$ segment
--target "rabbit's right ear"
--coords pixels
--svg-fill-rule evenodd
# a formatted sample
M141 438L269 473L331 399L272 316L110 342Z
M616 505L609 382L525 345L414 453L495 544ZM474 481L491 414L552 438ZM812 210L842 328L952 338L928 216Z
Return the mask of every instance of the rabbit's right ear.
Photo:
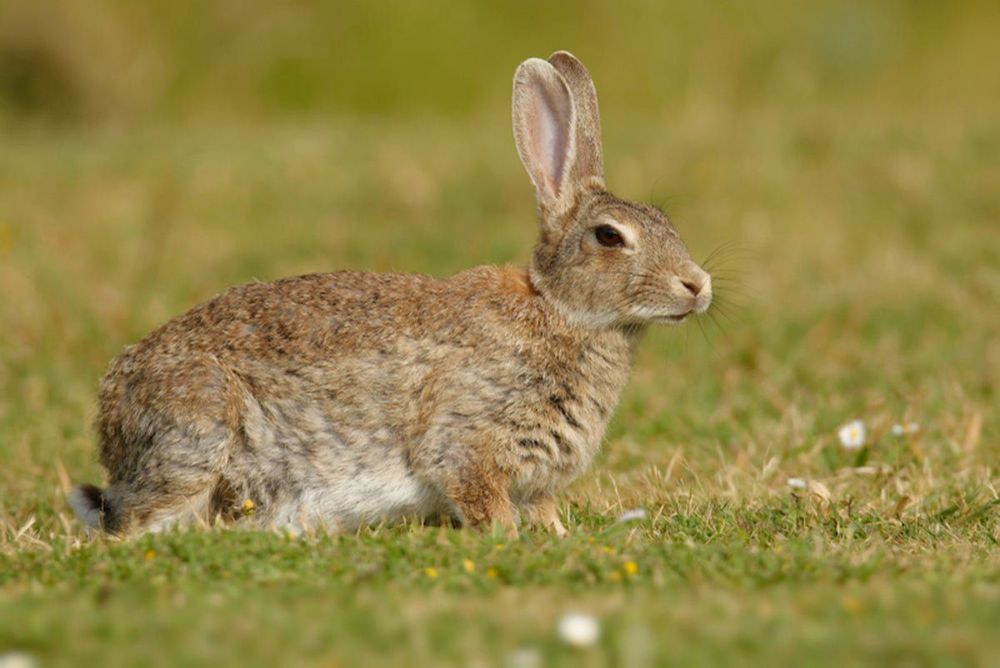
M575 124L576 128L575 158L571 176L578 186L605 187L603 169L600 117L596 90L588 70L575 56L566 51L558 51L549 57L548 62L561 74L571 93L576 114Z
M522 62L515 73L513 89L513 128L515 141L520 158L534 185L539 203L545 211L555 214L564 212L572 205L573 197L571 180L576 148L576 112L570 90L562 75L547 61L535 57Z

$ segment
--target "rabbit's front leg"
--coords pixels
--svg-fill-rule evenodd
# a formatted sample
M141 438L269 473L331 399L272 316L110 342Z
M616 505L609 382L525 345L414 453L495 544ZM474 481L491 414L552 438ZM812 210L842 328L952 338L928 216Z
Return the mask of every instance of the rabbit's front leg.
M533 525L547 528L561 538L569 535L561 521L557 502L552 494L542 493L532 498L521 506L522 523L527 526Z
M443 486L446 495L455 507L464 525L482 529L487 529L495 523L499 525L512 537L517 537L517 511L507 491L507 477L498 469L480 463L468 465L448 475Z

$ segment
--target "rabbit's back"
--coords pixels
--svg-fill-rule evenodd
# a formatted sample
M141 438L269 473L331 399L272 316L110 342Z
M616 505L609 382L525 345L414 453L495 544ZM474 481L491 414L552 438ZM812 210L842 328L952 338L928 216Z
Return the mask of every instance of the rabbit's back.
M424 480L426 471L460 469L471 450L454 446L463 433L490 434L518 443L532 458L527 472L516 453L489 452L520 472L524 487L550 485L552 476L572 477L589 462L612 406L602 407L603 391L576 388L567 370L580 364L589 345L533 292L521 273L511 269L479 268L441 281L423 276L339 272L239 286L171 321L125 352L113 365L103 384L99 430L102 436L102 461L116 479L149 478L159 457L173 462L179 455L197 464L195 474L212 470L218 479L208 503L210 513L235 514L244 499L252 499L266 520L288 524L318 518L350 527L380 518L448 512L438 488ZM621 380L600 378L612 405ZM163 441L170 428L182 434ZM550 426L536 413L549 412Z

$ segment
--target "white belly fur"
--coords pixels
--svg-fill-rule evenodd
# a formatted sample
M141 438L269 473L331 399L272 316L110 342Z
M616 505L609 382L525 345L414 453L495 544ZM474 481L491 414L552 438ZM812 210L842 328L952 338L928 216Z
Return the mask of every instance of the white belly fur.
M353 531L364 525L385 522L393 523L408 517L425 517L442 512L447 508L440 494L430 485L412 476L404 475L389 476L382 472L365 472L323 487L308 489L296 501L276 508L270 517L273 525L296 531L321 528L343 531Z

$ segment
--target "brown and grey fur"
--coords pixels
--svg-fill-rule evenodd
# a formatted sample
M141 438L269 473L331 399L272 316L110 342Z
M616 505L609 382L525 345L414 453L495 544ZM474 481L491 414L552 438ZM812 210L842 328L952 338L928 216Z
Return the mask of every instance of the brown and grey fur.
M424 276L346 272L311 275L237 287L165 324L115 360L102 382L97 423L101 462L110 474L108 488L79 487L70 499L83 521L112 533L158 529L197 518L236 521L247 498L257 510L248 521L267 526L321 526L351 530L365 524L411 517L451 516L472 527L497 523L512 531L518 522L543 525L563 534L555 495L590 466L627 378L637 342L647 322L674 323L709 307L711 280L692 260L673 227L657 209L620 200L605 190L596 93L587 70L572 55L560 51L547 60L524 61L515 74L513 112L516 147L536 189L541 234L528 269L480 267L440 280ZM595 227L610 224L625 241L622 247L606 247L597 242Z

